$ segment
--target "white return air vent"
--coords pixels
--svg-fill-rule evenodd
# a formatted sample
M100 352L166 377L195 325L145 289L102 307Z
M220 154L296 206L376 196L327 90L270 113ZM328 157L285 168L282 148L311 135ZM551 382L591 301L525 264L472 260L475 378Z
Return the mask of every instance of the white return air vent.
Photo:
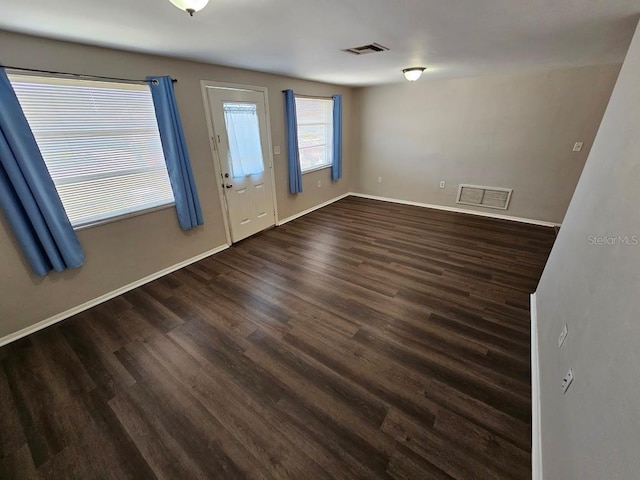
M356 55L363 55L367 54L384 52L390 50L388 48L376 43L365 45L357 47L349 48L342 51L344 51Z
M511 196L513 190L508 188L490 187L462 184L459 187L456 203L461 204L478 206L504 210L508 209Z

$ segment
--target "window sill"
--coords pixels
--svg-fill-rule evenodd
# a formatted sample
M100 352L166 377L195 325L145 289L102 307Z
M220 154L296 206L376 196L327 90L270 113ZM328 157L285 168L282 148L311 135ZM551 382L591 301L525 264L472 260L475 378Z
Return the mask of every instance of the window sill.
M308 173L312 173L321 170L331 168L332 165L328 164L330 165L326 165L315 167L311 169L300 172L304 175Z
M94 222L89 223L76 226L73 227L74 231L79 231L103 225L146 214L174 207L176 202L172 202L170 203L161 205L116 216Z

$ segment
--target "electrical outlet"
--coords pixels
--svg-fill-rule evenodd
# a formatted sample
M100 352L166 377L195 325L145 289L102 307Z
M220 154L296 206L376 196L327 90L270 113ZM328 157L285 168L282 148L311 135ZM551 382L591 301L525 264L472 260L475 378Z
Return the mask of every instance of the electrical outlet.
M574 379L574 374L572 369L570 368L563 379L561 386L563 395L564 393L565 395L569 387L572 383Z
M439 187L440 189L444 189L446 185L446 182L445 181L441 181Z
M579 152L582 150L584 143L582 142L577 142L574 144L573 151L575 152Z
M317 185L318 188L321 188L322 186L321 180L318 180Z
M377 181L378 183L382 183L383 179L381 176L379 176Z
M558 346L560 349L563 345L567 337L568 333L568 328L567 324L565 324L558 338Z

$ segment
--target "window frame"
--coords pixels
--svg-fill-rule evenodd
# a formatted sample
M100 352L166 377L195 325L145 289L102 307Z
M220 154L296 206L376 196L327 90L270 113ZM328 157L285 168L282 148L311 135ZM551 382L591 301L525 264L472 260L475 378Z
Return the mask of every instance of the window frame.
M7 75L12 86L14 81L20 81L20 76L30 80L34 84L40 82L45 83L56 83L57 80L62 85L78 82L78 86L86 86L92 83L111 86L115 89L119 87L123 89L136 90L134 87L146 86L136 82L131 82L116 80L98 80L90 78L76 77L54 74L25 72L18 70L7 69ZM152 206L140 208L136 210L112 215L91 221L80 222L74 225L71 221L73 230L78 231L127 219L175 207L175 198L171 184L163 150L161 150L162 160L167 176L168 183L170 187L171 200ZM160 138L160 132L154 115L155 124L158 134L158 138ZM150 87L147 83L146 87L149 91L149 95L151 95ZM49 166L45 160L45 164L49 171ZM116 176L106 177L107 178L113 178Z
M334 101L332 97L325 97L294 94L296 105L296 119L298 142L298 151L300 162L301 175L303 175L326 169L331 168L333 163L333 144L334 128L333 115ZM299 99L304 100L321 101L330 103L330 112L328 117L331 122L311 124L306 125L330 125L330 130L328 127L327 142L326 145L325 143L327 163L306 169L304 169L301 160L300 136L300 125L298 113L298 105L297 103Z

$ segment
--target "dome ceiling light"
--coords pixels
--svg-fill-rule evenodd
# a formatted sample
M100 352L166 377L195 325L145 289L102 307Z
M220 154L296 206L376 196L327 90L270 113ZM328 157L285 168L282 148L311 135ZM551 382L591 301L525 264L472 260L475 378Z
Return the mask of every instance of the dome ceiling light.
M410 82L414 82L419 79L422 75L426 68L422 67L414 67L410 68L407 68L403 70L404 77Z
M197 12L201 10L208 4L209 0L169 0L173 5L182 10L186 12L192 17L196 11Z

